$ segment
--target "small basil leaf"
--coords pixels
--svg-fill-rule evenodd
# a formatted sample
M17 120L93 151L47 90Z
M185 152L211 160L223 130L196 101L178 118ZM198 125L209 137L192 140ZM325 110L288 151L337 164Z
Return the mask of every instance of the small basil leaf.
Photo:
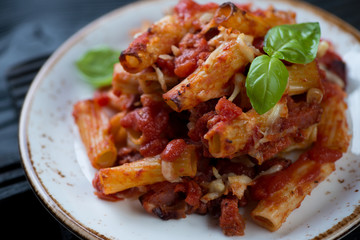
M264 51L270 56L288 61L288 62L304 64L311 62L315 59L317 52L321 33L320 32L320 26L317 22L315 23L305 23L289 25L282 25L274 27L270 29L265 37L264 44Z
M281 98L286 88L289 74L285 66L279 59L265 55L260 56L255 58L251 64L247 77L246 82L246 91L252 105L256 112L260 114L263 114L272 108Z
M97 88L110 85L112 81L112 77L114 64L118 62L118 58L120 54L120 51L116 51L108 47L100 47L91 49L84 54L76 63L78 69L86 81L92 85Z

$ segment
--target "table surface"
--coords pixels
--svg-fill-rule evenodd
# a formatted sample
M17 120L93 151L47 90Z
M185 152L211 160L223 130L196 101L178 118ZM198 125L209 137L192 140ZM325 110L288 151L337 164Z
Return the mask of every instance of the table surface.
M18 152L17 127L18 114L19 110L11 104L8 87L5 76L8 69L21 62L41 56L50 54L68 38L78 30L93 20L114 9L134 1L128 0L28 0L0 0L0 7L0 142L0 208L2 219L2 235L10 234L13 239L17 239L25 233L27 237L33 237L37 239L77 239L77 237L60 225L42 205L30 188L20 164L20 157ZM307 1L332 13L360 30L360 16L359 12L360 0L307 0ZM342 239L351 240L360 239L360 227Z

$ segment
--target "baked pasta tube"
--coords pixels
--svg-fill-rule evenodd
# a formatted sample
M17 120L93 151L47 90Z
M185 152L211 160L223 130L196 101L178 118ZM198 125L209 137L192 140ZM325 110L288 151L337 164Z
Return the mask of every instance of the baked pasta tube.
M331 149L337 150L342 152L346 152L349 146L351 136L349 133L348 125L346 119L346 113L347 105L345 99L346 94L341 88L341 87L333 83L327 82L325 85L325 94L323 99L322 104L324 110L318 128L319 135L318 140L322 145L327 147Z
M235 39L225 42L212 52L205 62L193 73L169 91L162 96L169 106L178 112L192 108L198 104L214 98L218 98L230 92L228 81L234 74L253 60L257 53L257 50L252 45L253 38L240 33Z
M232 158L239 155L248 154L253 157L261 164L279 152L284 150L294 144L294 138L299 134L304 135L304 131L314 124L319 123L322 110L318 103L305 103L307 102L295 103L290 97L285 96L269 111L261 116L252 109L246 113L234 104L222 98L215 107L217 114L210 121L215 122L204 136L204 139L208 141L209 151L212 155L219 158L228 157ZM229 111L233 112L231 119L225 116ZM302 113L306 121L302 121L300 117ZM306 114L299 111L299 108L306 112ZM307 135L309 141L311 135Z
M171 53L171 46L178 44L182 37L192 28L196 28L199 23L196 19L201 18L203 14L214 12L217 5L215 4L207 4L201 5L191 1L181 1L175 9L175 14L166 16L151 26L147 31L136 38L127 49L122 52L119 59L125 70L132 73L138 72L152 65L160 55Z
M321 78L320 71L315 60L313 62L306 64L294 64L290 66L287 67L287 68L289 72L288 85L286 91L290 96L295 95L301 94L307 92L308 92L309 89L314 88L321 88Z
M136 73L152 65L156 60L158 56L162 54L166 54L171 52L171 46L178 43L188 30L181 23L176 15L170 15L165 17L156 23L151 26L148 31L137 37L135 41L125 50L121 53L120 58L120 62L126 71L132 73Z
M180 156L173 160L170 165L163 166L163 161L160 155L157 155L153 157L148 157L131 163L127 163L120 166L109 168L104 168L99 171L100 186L104 194L110 194L122 191L134 187L142 186L164 181L168 179L175 180L179 177L185 176L189 176L193 177L196 174L197 156L195 152L196 148L192 145L186 145Z
M122 94L135 94L139 93L139 86L138 77L136 74L132 74L124 70L124 69L120 63L116 63L114 66L113 78L112 83L112 90L115 95L118 96Z
M260 198L261 200L251 214L254 221L261 226L271 231L275 231L280 228L282 224L293 210L299 207L305 196L310 194L313 189L322 181L335 170L334 161L341 157L341 153L327 148L315 146L312 150L300 156L298 160L288 168L272 175L268 175L262 178L260 177L254 191L255 198ZM273 192L271 191L279 187L280 185L282 187L278 190Z
M270 7L270 8L264 11L262 16L248 12L238 8L235 4L230 2L226 2L219 6L212 20L205 29L205 31L218 26L222 26L226 28L230 28L235 29L242 33L254 36L255 37L261 37L265 36L268 30L273 27L278 25L287 24L295 24L295 14L292 12L277 11Z
M116 160L117 152L110 129L110 124L108 116L102 111L101 107L92 100L85 100L79 102L74 105L73 114L76 123L78 127L81 138L85 146L87 153L92 164L96 169L113 166Z

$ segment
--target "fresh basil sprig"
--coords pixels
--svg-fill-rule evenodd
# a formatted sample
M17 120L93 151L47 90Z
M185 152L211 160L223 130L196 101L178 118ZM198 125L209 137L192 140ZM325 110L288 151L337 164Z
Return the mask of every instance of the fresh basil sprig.
M256 112L260 114L264 114L274 106L281 98L286 88L289 74L285 66L280 60L284 60L293 63L305 64L311 62L315 59L320 39L320 27L319 23L300 23L302 24L283 25L277 26L269 30L264 40L264 51L269 55L262 55L255 58L250 66L246 81L246 91L252 105Z
M250 99L252 105L258 114L262 114L266 112L276 104L280 100L282 95L286 88L287 82L283 80L288 78L288 72L285 66L279 59L266 55L262 55L255 58L252 63L250 67L246 82L247 95Z
M111 85L114 64L118 62L118 58L121 52L112 49L106 46L97 47L89 50L78 60L77 59L76 65L84 80L88 82L96 88L107 86Z
M320 30L319 23L300 23L302 24L284 25L277 26L269 30L265 38L264 51L270 56L285 60L292 63L296 63L305 64L313 61L316 55L320 38Z

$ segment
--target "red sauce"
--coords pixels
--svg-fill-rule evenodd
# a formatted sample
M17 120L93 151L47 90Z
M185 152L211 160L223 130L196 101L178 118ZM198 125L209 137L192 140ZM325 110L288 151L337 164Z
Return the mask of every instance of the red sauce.
M141 99L144 107L136 109L130 112L121 119L121 125L125 128L129 128L141 133L142 135L142 142L140 146L140 154L145 157L148 157L160 154L165 147L168 141L166 135L166 131L168 127L169 119L169 115L166 109L163 104L155 101L149 98Z
M323 85L324 91L323 101L325 101L332 98L337 98L340 100L341 100L345 97L345 93L344 92L341 88L340 86L335 83L334 83L327 81L323 81Z
M308 169L306 174L301 178L297 185L301 186L302 185L305 183L314 182L319 182L319 178L321 171L321 164L314 164Z
M237 106L236 105L225 98L224 97L219 100L217 105L216 105L215 109L218 115L219 115L223 118L220 120L225 121L231 121L233 120L242 114L242 109Z
M253 199L257 200L261 200L266 198L270 196L275 192L281 189L282 188L290 181L291 177L288 170L287 172L286 169L285 169L272 174L264 175L257 179L255 185L251 187L251 195Z
M190 110L191 114L189 119L191 127L189 128L188 135L192 140L196 141L200 141L201 139L208 130L207 125L208 120L212 118L216 113L212 110L214 109L216 105L218 100L217 99L213 99L199 104L197 106Z
M214 117L216 113L213 111L206 113L203 116L196 120L195 125L194 127L189 130L188 135L193 141L198 141L202 140L204 135L208 132L208 121Z
M288 107L288 118L286 118L283 122L281 127L281 131L283 131L290 128L296 125L298 129L304 129L316 123L320 122L322 111L321 105L313 103L311 104L302 101L297 103L290 97L289 96L287 105Z
M186 20L192 17L195 13L205 11L212 9L214 9L218 7L218 4L214 3L209 3L201 5L191 0L180 0L178 4L174 7L175 12L181 19Z
M184 78L191 74L203 61L205 61L210 54L210 49L204 36L200 34L193 34L189 33L183 38L179 44L179 47L181 54L175 58L175 67L174 71L177 76Z
M109 97L107 92L102 90L97 90L96 92L95 90L94 97L94 102L98 104L99 106L104 107L102 106L107 106L110 102L110 97Z
M154 156L160 154L166 146L168 142L168 139L166 138L157 138L159 139L150 140L140 145L140 147L139 152L140 152L142 156L147 157Z
M179 158L185 149L187 144L186 143L184 140L185 139L176 139L171 141L166 145L166 146L164 150L162 151L161 155L161 159L164 161L172 162Z
M160 58L157 58L156 64L161 70L165 75L169 76L173 76L175 75L174 71L175 67L175 64L173 59L163 59L159 57Z
M255 150L263 153L263 157L262 155L264 161L269 159L279 152L286 149L286 148L292 144L292 142L289 135L287 135L279 139L266 142L260 145L260 146Z
M319 62L323 64L331 71L341 78L344 82L346 85L346 69L345 64L340 56L336 53L330 49L330 50L327 51L323 57L319 59Z
M280 171L273 174L261 176L256 182L255 185L251 187L251 193L252 197L256 200L260 200L268 197L285 186L291 179L295 177L294 175L297 169L307 164L307 173L298 181L298 185L307 182L318 181L318 178L321 172L320 170L322 164L335 162L337 160L342 156L342 153L336 150L333 150L316 144L315 146L300 156L299 159L288 168Z
M341 152L337 150L333 150L326 147L321 146L318 144L316 144L310 151L309 149L308 156L309 158L321 164L325 163L334 162L343 156Z

